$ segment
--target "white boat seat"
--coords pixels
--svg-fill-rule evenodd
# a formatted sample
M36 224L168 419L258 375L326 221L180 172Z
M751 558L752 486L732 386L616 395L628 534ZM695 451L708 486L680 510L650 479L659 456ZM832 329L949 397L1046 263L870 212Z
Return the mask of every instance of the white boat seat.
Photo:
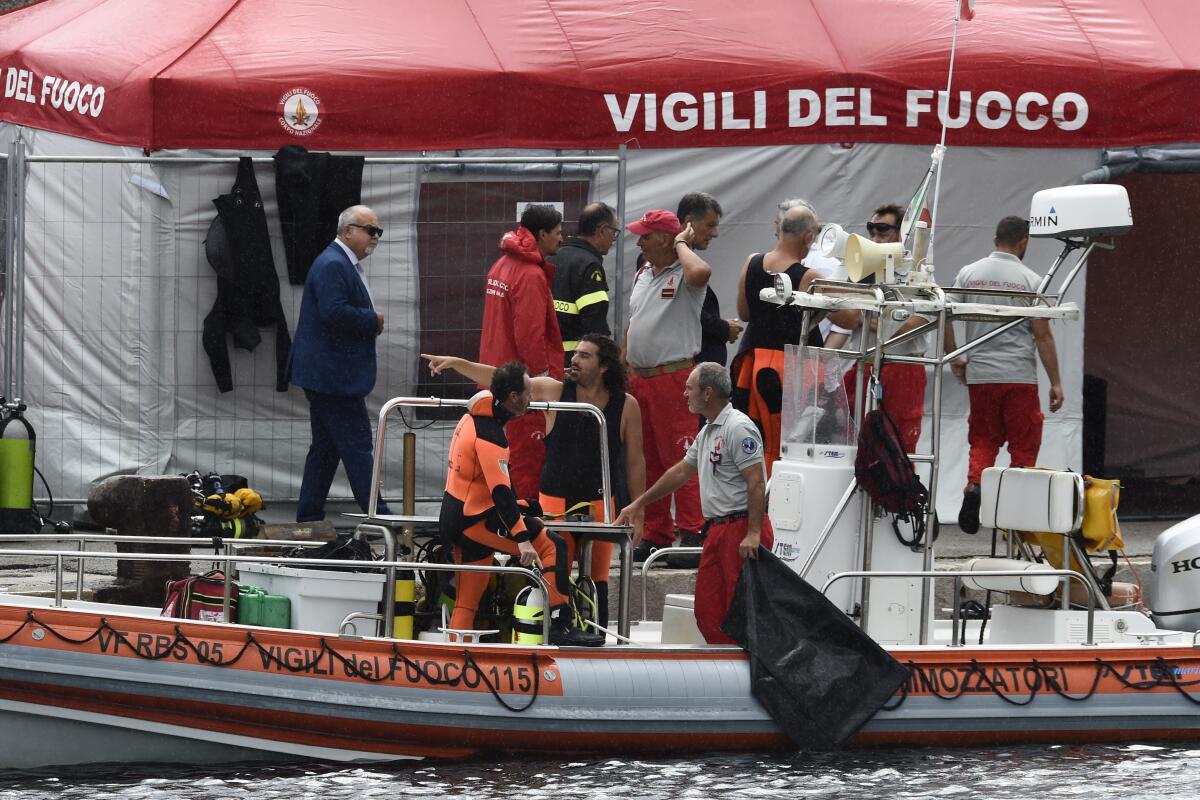
M980 524L984 527L1033 532L1038 531L1067 534L1079 528L1082 518L1084 483L1081 475L1067 471L1021 468L992 468L984 469L981 480Z

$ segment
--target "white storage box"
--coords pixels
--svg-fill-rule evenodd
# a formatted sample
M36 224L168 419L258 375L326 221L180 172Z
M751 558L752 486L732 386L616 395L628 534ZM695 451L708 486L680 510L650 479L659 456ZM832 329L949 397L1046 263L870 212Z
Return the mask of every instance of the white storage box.
M661 643L666 644L706 644L705 639L698 629L694 614L694 594L669 594L665 596L662 623Z
M352 612L378 613L378 605L383 597L384 576L382 572L349 572L334 570L310 569L255 563L240 564L239 570L241 582L262 588L268 593L286 596L291 600L291 625L293 629L337 634L343 619ZM375 635L377 627L369 621L359 621L356 626L358 634Z

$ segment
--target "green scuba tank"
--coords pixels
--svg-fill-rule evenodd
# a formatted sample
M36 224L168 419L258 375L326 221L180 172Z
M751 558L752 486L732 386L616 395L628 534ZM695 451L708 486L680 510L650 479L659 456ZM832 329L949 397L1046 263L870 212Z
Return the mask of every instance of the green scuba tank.
M33 529L33 492L34 458L36 436L33 428L23 416L27 406L18 399L5 403L0 397L0 534L29 534Z

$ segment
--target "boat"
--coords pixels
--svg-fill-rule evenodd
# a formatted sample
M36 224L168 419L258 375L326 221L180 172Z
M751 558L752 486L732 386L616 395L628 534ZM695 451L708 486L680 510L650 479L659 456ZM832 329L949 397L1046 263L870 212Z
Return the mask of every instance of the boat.
M297 609L311 610L311 591L285 587L286 579L351 583L371 601L323 610L332 622L303 622L297 613L287 629L237 623L230 614L232 581L224 579L222 615L209 621L163 617L158 607L100 604L65 590L64 575L87 560L123 557L86 548L109 537L83 534L62 537L65 547L0 552L54 560L58 583L52 598L0 593L0 768L131 762L206 763L251 760L379 761L535 754L562 756L788 750L798 746L757 697L752 656L739 647L706 645L697 635L687 596L668 596L661 621L632 621L629 530L604 521L558 521L551 525L617 541L621 555L619 620L603 649L487 641L489 631L415 631L401 624L413 595L400 591L410 573L457 569L413 558L413 544L436 520L414 514L380 515L372 504L355 535L383 544L383 560L356 564L360 573L321 571L346 562L236 553L243 542L225 539L224 574L275 582ZM1200 517L1161 536L1154 557L1160 604L1155 613L1110 602L1074 535L1081 527L1086 493L1082 477L1058 470L992 470L983 487L983 524L1006 531L1006 551L956 570L933 570L935 513L928 510L924 537L913 519L906 535L855 483L853 426L832 426L843 439L829 439L814 410L860 416L876 399L864 387L855 402L821 376L833 357L881 368L898 338L850 354L800 346L789 351L782 454L771 479L768 510L777 533L774 553L829 599L829 603L908 671L907 677L885 703L865 715L848 747L1192 739L1200 729L1200 600L1185 579L1200 568ZM908 358L933 365L933 439L936 443L943 353L941 331L953 319L984 319L1015 324L1027 318L1077 319L1078 309L1059 301L1101 237L1119 235L1132 224L1127 197L1119 185L1041 191L1032 198L1033 233L1063 240L1064 250L1026 306L1010 306L957 300L937 286L923 260L928 231L914 221L911 248L860 261L855 269L879 271L877 286L822 280L802 294L783 284L764 291L778 302L802 305L807 326L815 314L848 307L879 316L925 314L935 338L932 356ZM996 600L980 615L936 611L931 588L935 579L987 589ZM397 397L381 409L373 482L382 481L386 419L394 410L415 405L462 406L465 401ZM1057 567L1039 560L1019 530L1059 537L1072 560ZM542 576L515 565L480 568L539 584ZM936 490L937 452L914 457ZM603 414L587 404L551 404L558 409L597 415L604 450ZM1080 254L1059 288L1051 293L1050 283L1074 250ZM192 555L138 553L137 559L190 560ZM348 597L346 586L325 593Z

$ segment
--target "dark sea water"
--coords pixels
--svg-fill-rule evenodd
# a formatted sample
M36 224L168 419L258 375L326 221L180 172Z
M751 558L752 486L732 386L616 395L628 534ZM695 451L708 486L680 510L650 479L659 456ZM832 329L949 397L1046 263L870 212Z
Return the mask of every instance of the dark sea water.
M509 760L501 764L401 762L370 767L322 764L281 766L241 765L194 768L137 767L133 768L58 769L39 772L0 772L0 799L79 798L110 800L125 798L252 798L262 800L393 798L528 798L532 800L571 798L946 798L1046 799L1051 798L1123 798L1200 798L1200 742L1187 745L1034 746L988 749L906 749L779 756L713 755L690 759Z

